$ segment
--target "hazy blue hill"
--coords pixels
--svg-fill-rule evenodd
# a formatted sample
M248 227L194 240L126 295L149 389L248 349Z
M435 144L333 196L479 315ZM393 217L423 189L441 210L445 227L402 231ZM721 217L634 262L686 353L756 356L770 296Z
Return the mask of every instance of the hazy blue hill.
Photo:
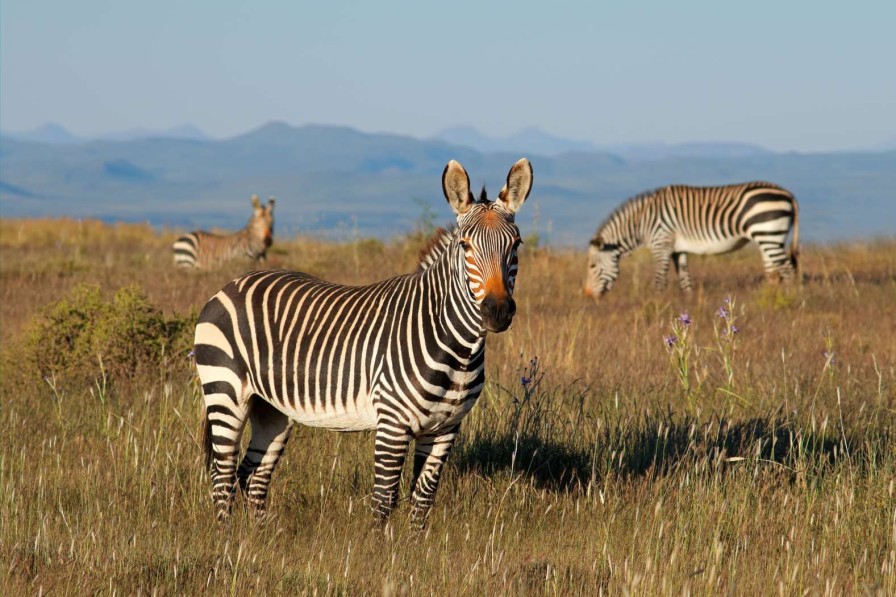
M628 159L610 153L574 151L548 157L532 151L480 151L441 140L362 132L347 127L316 125L292 127L282 123L270 123L245 134L225 140L170 138L143 138L127 141L100 140L75 144L37 143L0 136L0 214L5 217L63 215L149 221L160 226L241 228L248 216L250 195L277 196L277 232L291 234L300 231L341 237L375 235L383 237L408 231L424 218L447 223L452 218L441 194L440 177L447 160L456 158L467 167L475 190L486 183L493 198L500 188L511 164L523 154L531 159L536 173L531 205L521 212L520 221L527 234L536 230L553 243L583 245L606 215L626 198L645 190L673 183L708 185L763 179L784 185L796 194L801 204L801 237L811 240L828 240L871 235L893 235L896 191L896 151L855 153L781 154L745 146L722 147L696 143L679 154L651 159Z
M57 123L47 123L30 131L15 133L3 133L3 137L23 141L53 144L81 144L93 141L133 141L141 139L161 138L166 139L183 139L197 141L203 141L210 140L208 136L196 126L189 124L184 124L164 130L156 130L141 128L108 133L95 137L83 137L75 135Z
M494 137L486 135L471 126L458 126L440 131L433 138L458 145L468 146L484 153L505 152L520 152L553 157L568 153L599 153L615 155L627 161L653 161L684 157L715 158L738 158L769 154L769 150L755 144L711 141L676 144L652 143L614 144L598 146L590 142L564 138L542 131L536 127L530 127L508 137Z
M525 153L536 155L553 156L570 152L595 152L599 151L591 142L567 139L545 132L535 127L528 127L517 133L506 137L490 137L469 126L459 126L446 129L436 134L433 138L457 145L467 146L484 153L508 152Z
M60 144L72 144L84 142L83 140L70 132L61 125L54 123L47 123L36 128L30 131L10 134L8 136L14 139L39 143Z
M642 144L611 145L602 147L603 150L619 155L628 161L654 161L686 157L695 158L738 158L751 157L770 154L769 150L755 144L722 142L693 142L680 144L666 144L660 143Z
M196 141L206 141L210 140L208 136L196 126L189 124L184 124L164 130L156 130L141 128L134 129L110 133L102 135L94 140L123 141L131 141L143 139L178 139Z

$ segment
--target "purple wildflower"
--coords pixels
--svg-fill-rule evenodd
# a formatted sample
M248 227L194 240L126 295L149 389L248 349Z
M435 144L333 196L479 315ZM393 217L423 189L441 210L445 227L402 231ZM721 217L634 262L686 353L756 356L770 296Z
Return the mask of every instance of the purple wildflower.
M729 313L724 307L720 307L717 313L720 318L724 319L728 319L730 314Z
M692 320L687 312L683 312L677 319L677 321L686 327L690 325Z
M194 350L191 349L188 355L189 360L190 359L194 358L195 355Z
M832 351L825 351L823 354L824 357L829 364L832 365L835 363L835 353Z
M667 347L670 347L674 346L677 341L677 337L673 335L674 336L664 336L664 341Z
M730 304L732 300L730 294L724 298L724 303L726 304Z
M528 389L529 384L531 383L532 379L531 377L522 376L521 379L521 384L524 389Z

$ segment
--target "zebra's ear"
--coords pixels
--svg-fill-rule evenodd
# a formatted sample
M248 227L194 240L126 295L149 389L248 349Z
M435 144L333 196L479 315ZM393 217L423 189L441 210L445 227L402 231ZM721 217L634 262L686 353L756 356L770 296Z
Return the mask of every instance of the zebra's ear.
M252 204L253 208L258 209L260 208L260 203L259 198L257 195L253 195L251 199Z
M458 215L464 214L469 210L473 203L474 199L470 190L470 182L468 174L460 164L456 160L451 160L446 166L442 176L442 181L443 191L446 198L453 211Z
M509 172L507 177L507 181L498 196L497 202L505 209L514 214L525 201L529 195L533 181L533 170L531 164L528 159L522 158L515 163Z
M275 199L274 197L270 197L267 203L266 210L268 214L272 213L274 208L275 203Z

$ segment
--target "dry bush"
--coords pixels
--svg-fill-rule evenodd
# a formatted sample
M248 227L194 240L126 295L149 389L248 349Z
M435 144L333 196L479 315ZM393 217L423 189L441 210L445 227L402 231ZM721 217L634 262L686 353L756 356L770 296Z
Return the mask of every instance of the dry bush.
M33 318L14 348L17 374L24 383L45 380L60 386L70 383L89 383L98 378L121 381L149 373L156 376L174 359L185 360L191 347L196 315L167 317L149 302L138 286L132 285L120 289L109 299L104 299L97 285L79 285L67 296L47 306Z

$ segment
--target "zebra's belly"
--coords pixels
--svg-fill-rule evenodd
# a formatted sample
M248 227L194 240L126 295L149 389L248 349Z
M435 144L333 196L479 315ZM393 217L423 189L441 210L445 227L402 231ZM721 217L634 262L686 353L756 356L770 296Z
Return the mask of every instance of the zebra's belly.
M369 397L362 397L343 405L330 405L326 408L310 405L306 407L285 408L281 411L296 422L308 426L324 428L337 431L358 431L376 429L376 414Z
M673 248L674 251L679 253L702 254L716 254L725 253L739 249L749 242L749 239L741 237L734 237L718 239L691 239L686 237L676 236Z

